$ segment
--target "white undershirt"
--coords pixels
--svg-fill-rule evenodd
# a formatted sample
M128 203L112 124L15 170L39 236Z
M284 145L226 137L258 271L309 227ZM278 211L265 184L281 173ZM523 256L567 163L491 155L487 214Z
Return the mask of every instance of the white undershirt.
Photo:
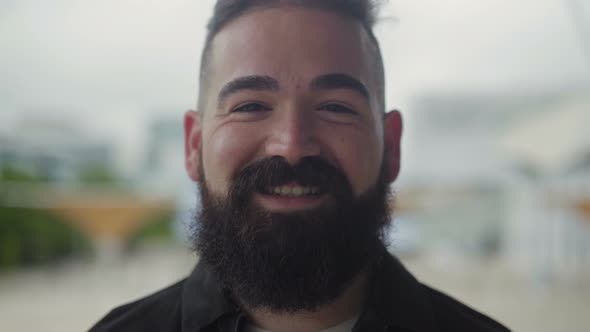
M357 316L349 320L347 320L335 326L317 332L351 332L359 317ZM273 332L271 331L262 329L253 325L248 323L245 328L244 332Z

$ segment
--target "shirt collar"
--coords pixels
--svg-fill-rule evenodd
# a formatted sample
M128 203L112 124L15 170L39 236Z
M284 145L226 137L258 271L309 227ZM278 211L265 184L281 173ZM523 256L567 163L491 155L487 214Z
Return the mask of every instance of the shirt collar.
M366 306L357 325L374 324L403 328L410 331L421 332L437 332L434 316L430 300L423 285L418 282L403 266L398 259L387 253L384 248L384 253L375 266ZM229 300L229 296L222 288L211 272L207 270L204 264L198 264L184 285L182 296L182 332L194 332L212 323L219 318L227 314L235 314L239 312L239 307Z
M418 332L438 332L430 299L423 285L416 280L404 267L399 260L384 250L384 254L375 266L373 277L365 309L361 317L360 326L366 321L375 320L387 326L404 328L406 330Z
M225 293L212 273L206 269L204 264L198 264L185 283L182 292L182 332L195 332L208 325L227 313L234 313L238 311L238 307L229 300L229 296Z

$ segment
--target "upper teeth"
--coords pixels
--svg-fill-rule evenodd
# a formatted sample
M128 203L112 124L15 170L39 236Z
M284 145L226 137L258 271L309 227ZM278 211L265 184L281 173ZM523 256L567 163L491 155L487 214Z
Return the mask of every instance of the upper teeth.
M292 186L287 186L286 185L282 186L272 187L269 191L273 193L278 195L289 196L302 196L311 194L315 194L319 193L319 188L315 187Z

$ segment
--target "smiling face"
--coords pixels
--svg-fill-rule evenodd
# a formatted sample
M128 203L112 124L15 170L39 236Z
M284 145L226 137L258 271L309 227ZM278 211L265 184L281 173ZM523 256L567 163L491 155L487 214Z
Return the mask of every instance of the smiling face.
M202 114L188 112L185 118L186 144L186 167L193 180L200 181L206 176L208 190L214 195L221 197L227 196L233 178L244 168L260 160L271 157L282 157L291 165L297 165L304 157L318 157L341 171L350 183L354 195L358 197L376 184L384 158L384 151L392 156L388 166L391 182L397 174L401 121L397 112L384 118L375 93L378 82L372 73L372 60L369 38L365 30L355 21L329 12L302 8L280 8L257 9L244 14L227 25L213 38L208 69L208 85ZM272 212L285 212L310 209L319 206L329 197L317 187L291 182L280 186L265 188L253 194L253 198L260 206Z
M380 91L379 80L374 77L369 38L365 30L354 20L328 12L297 7L257 8L231 21L212 40L207 71L207 82L200 112L188 112L185 118L186 167L191 178L200 183L202 209L196 217L194 243L200 258L243 305L251 308L264 307L279 312L311 310L335 300L356 276L376 260L382 252L382 230L389 223L388 184L397 176L401 119L396 111L384 116L375 91Z

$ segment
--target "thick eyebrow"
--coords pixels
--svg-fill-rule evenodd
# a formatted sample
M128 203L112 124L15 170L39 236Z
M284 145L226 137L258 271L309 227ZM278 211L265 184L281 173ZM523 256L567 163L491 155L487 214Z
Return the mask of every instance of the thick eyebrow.
M279 91L279 84L277 80L269 76L252 75L254 76L245 76L234 79L224 85L220 91L218 95L218 104L220 108L223 103L228 96L232 94L236 93L242 90L258 90Z
M359 93L363 96L368 99L369 97L369 93L366 85L359 80L347 74L339 73L332 73L319 76L313 79L310 85L311 89L338 89L342 88L351 89Z

